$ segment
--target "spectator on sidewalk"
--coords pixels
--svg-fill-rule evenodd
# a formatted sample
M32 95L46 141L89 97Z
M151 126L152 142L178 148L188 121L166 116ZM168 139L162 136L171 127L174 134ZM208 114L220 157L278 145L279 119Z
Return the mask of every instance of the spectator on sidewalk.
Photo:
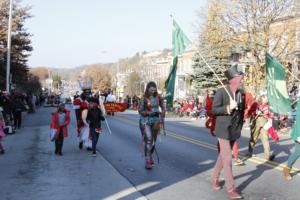
M92 99L89 105L89 107L86 120L88 122L89 126L90 136L92 140L92 156L96 157L96 146L98 142L99 136L102 130L101 129L101 121L102 121L106 120L104 119L102 111L99 106L99 101L96 99Z
M3 110L1 106L0 108L0 154L4 154L5 151L3 146L2 143L2 138L5 136L4 129L5 124L4 119L2 112Z
M69 125L70 121L70 111L66 109L65 110L65 105L64 103L60 103L57 110L53 113L52 114L52 118L50 128L54 129L56 130L55 143L55 154L58 155L62 156L62 150L64 139L64 138L68 136L68 130L67 126Z
M21 128L22 118L22 111L26 110L26 109L22 101L20 96L17 95L13 100L13 110L14 124L15 128L21 129L19 128Z
M35 114L36 110L37 97L34 93L32 96L32 109Z

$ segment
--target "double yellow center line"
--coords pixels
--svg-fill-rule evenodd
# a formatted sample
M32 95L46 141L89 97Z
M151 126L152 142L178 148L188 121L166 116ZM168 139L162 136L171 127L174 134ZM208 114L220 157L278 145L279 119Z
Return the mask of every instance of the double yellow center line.
M183 136L183 134L177 133L172 131L166 130L166 135L177 139L183 141L191 143L205 148L217 151L217 146L209 143L194 139L189 137ZM282 171L283 169L286 165L271 161L268 161L262 158L253 156L254 157L248 158L244 155L240 153L239 156L241 159L253 162L254 163L259 164ZM135 126L139 126L138 122L135 122L131 120L123 118L117 117L114 118L116 119ZM294 168L290 171L293 173L297 173L298 176L300 176L300 174L298 173L300 170L296 168Z

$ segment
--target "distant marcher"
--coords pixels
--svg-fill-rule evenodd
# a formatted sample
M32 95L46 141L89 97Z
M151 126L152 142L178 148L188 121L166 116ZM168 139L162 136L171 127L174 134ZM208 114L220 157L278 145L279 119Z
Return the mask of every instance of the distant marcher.
M89 130L90 136L92 140L92 156L96 156L96 146L98 142L99 136L102 130L101 127L101 121L104 121L105 119L103 116L102 110L99 108L99 104L95 98L92 102L90 102L88 111L86 119L89 125Z
M2 144L2 140L5 135L4 131L5 121L4 123L4 118L2 114L3 109L2 108L1 106L0 108L0 154L4 154L5 152L4 148Z
M62 150L64 139L64 138L68 136L68 130L67 126L69 125L70 121L70 111L66 109L65 110L65 105L64 103L60 103L57 110L53 113L52 114L52 118L50 128L54 129L56 130L55 143L55 154L62 156Z
M226 88L222 88L218 89L213 100L212 113L216 118L215 134L217 138L220 145L220 152L214 169L212 181L212 185L215 190L221 190L221 185L219 179L222 169L224 170L225 183L226 185L228 196L231 199L241 199L242 197L240 193L236 189L234 185L234 181L232 171L232 148L236 140L240 137L243 124L244 108L244 103L242 99L242 94L238 89L242 82L243 78L243 74L237 70L237 64L225 71L225 75L230 83ZM226 91L227 90L230 94L230 96Z
M116 101L116 96L111 93L109 93L106 98L106 102L109 103L115 103ZM114 116L114 112L107 112L108 115L110 115Z

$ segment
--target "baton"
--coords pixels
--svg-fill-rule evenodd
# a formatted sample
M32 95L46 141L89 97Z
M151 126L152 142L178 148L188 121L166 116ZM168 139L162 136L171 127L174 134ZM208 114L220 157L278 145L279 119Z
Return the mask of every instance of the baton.
M107 121L105 117L105 120L104 120L110 134L112 134L111 130Z

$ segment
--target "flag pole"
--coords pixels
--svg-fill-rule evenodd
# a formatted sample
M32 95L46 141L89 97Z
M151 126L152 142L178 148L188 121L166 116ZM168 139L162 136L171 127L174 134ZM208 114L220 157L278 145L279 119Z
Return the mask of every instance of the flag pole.
M217 79L220 83L228 95L231 101L232 100L233 100L229 92L219 77L216 73L214 69L207 63L203 56L199 53L200 58L203 60L206 65L213 73L216 77Z
M9 94L10 90L10 85L11 81L10 77L11 59L11 35L12 23L12 19L13 1L11 0L9 2L9 19L8 26L7 43L7 58L6 75L6 90Z

